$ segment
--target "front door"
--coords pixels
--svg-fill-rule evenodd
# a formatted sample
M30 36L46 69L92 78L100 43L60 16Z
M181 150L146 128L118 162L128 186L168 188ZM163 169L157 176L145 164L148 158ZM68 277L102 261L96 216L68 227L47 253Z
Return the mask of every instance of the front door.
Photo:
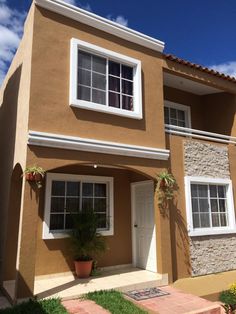
M142 181L144 182L132 183L132 207L133 249L133 262L137 267L151 271L157 272L156 244L155 214L154 211L154 185L152 181Z

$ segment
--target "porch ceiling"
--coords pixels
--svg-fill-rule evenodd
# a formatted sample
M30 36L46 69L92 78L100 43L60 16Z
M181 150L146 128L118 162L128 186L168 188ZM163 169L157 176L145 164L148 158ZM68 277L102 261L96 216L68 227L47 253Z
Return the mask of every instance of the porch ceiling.
M223 90L212 87L189 79L187 79L183 77L164 72L163 77L165 87L166 86L174 88L188 92L198 95L205 95L210 94L219 93L223 92Z

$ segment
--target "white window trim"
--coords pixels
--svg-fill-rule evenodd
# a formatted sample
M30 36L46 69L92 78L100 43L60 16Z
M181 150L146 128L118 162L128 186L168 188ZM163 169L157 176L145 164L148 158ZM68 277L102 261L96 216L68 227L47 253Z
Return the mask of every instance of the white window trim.
M109 220L110 218L109 226L110 226L109 230L103 230L98 232L105 236L110 236L114 235L114 194L113 181L114 181L112 177L95 176L79 175L69 174L51 173L47 173L46 178L45 206L44 211L43 232L43 236L42 234L43 239L53 239L64 238L69 237L68 233L64 232L50 232L49 225L50 227L50 216L51 194L51 186L52 180L77 181L86 181L94 183L107 183L109 187L108 191L109 205L109 215L110 213Z
M80 108L102 112L131 118L136 119L142 119L142 96L141 73L141 61L103 48L80 40L72 38L70 48L70 96L69 100L70 106ZM80 100L77 97L77 85L78 52L78 48L82 48L84 51L106 58L116 61L125 65L131 66L134 68L133 87L133 99L134 111L132 111L116 108L94 103L92 102Z
M212 235L223 234L236 233L235 218L234 203L233 198L232 181L229 179L222 179L203 177L185 176L185 192L186 208L187 222L188 232L189 236L199 236ZM226 195L227 197L228 215L229 226L225 227L203 228L195 229L193 228L192 213L191 190L191 183L204 184L222 184L227 185L227 190Z
M164 102L164 107L175 108L173 109L181 110L185 112L185 116L186 128L191 128L191 110L190 106L188 106L181 104L173 102L166 100Z

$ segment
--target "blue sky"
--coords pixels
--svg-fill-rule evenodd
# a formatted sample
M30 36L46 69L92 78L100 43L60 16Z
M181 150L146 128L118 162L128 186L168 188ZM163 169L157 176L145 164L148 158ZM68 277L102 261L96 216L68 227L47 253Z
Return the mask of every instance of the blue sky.
M108 0L65 0L65 1L91 11L96 14L109 18L122 24L161 40L166 44L165 52L173 54L193 62L208 66L231 75L236 76L236 0L200 0L196 1L186 0L174 0L170 1L156 0L147 0L143 1L125 0L114 1ZM20 40L23 29L23 22L32 0L0 0L0 84L3 79Z

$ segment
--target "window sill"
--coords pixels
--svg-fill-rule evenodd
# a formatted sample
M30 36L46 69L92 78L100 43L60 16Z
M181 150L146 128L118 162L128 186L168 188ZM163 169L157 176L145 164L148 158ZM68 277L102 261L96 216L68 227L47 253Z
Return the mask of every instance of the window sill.
M235 234L236 232L236 228L226 228L228 229L224 229L206 230L193 230L188 232L189 237L205 236L216 235L233 234Z
M43 236L43 240L60 239L68 238L71 236L68 233L64 232L51 232L47 234L44 234ZM103 236L113 236L114 234L113 230L105 230L103 231L99 231L97 232Z
M111 114L130 118L140 120L142 119L142 112L138 112L121 109L110 107L104 105L100 105L95 103L85 101L76 99L74 99L70 102L70 106L73 107L77 108L90 110L99 112Z

